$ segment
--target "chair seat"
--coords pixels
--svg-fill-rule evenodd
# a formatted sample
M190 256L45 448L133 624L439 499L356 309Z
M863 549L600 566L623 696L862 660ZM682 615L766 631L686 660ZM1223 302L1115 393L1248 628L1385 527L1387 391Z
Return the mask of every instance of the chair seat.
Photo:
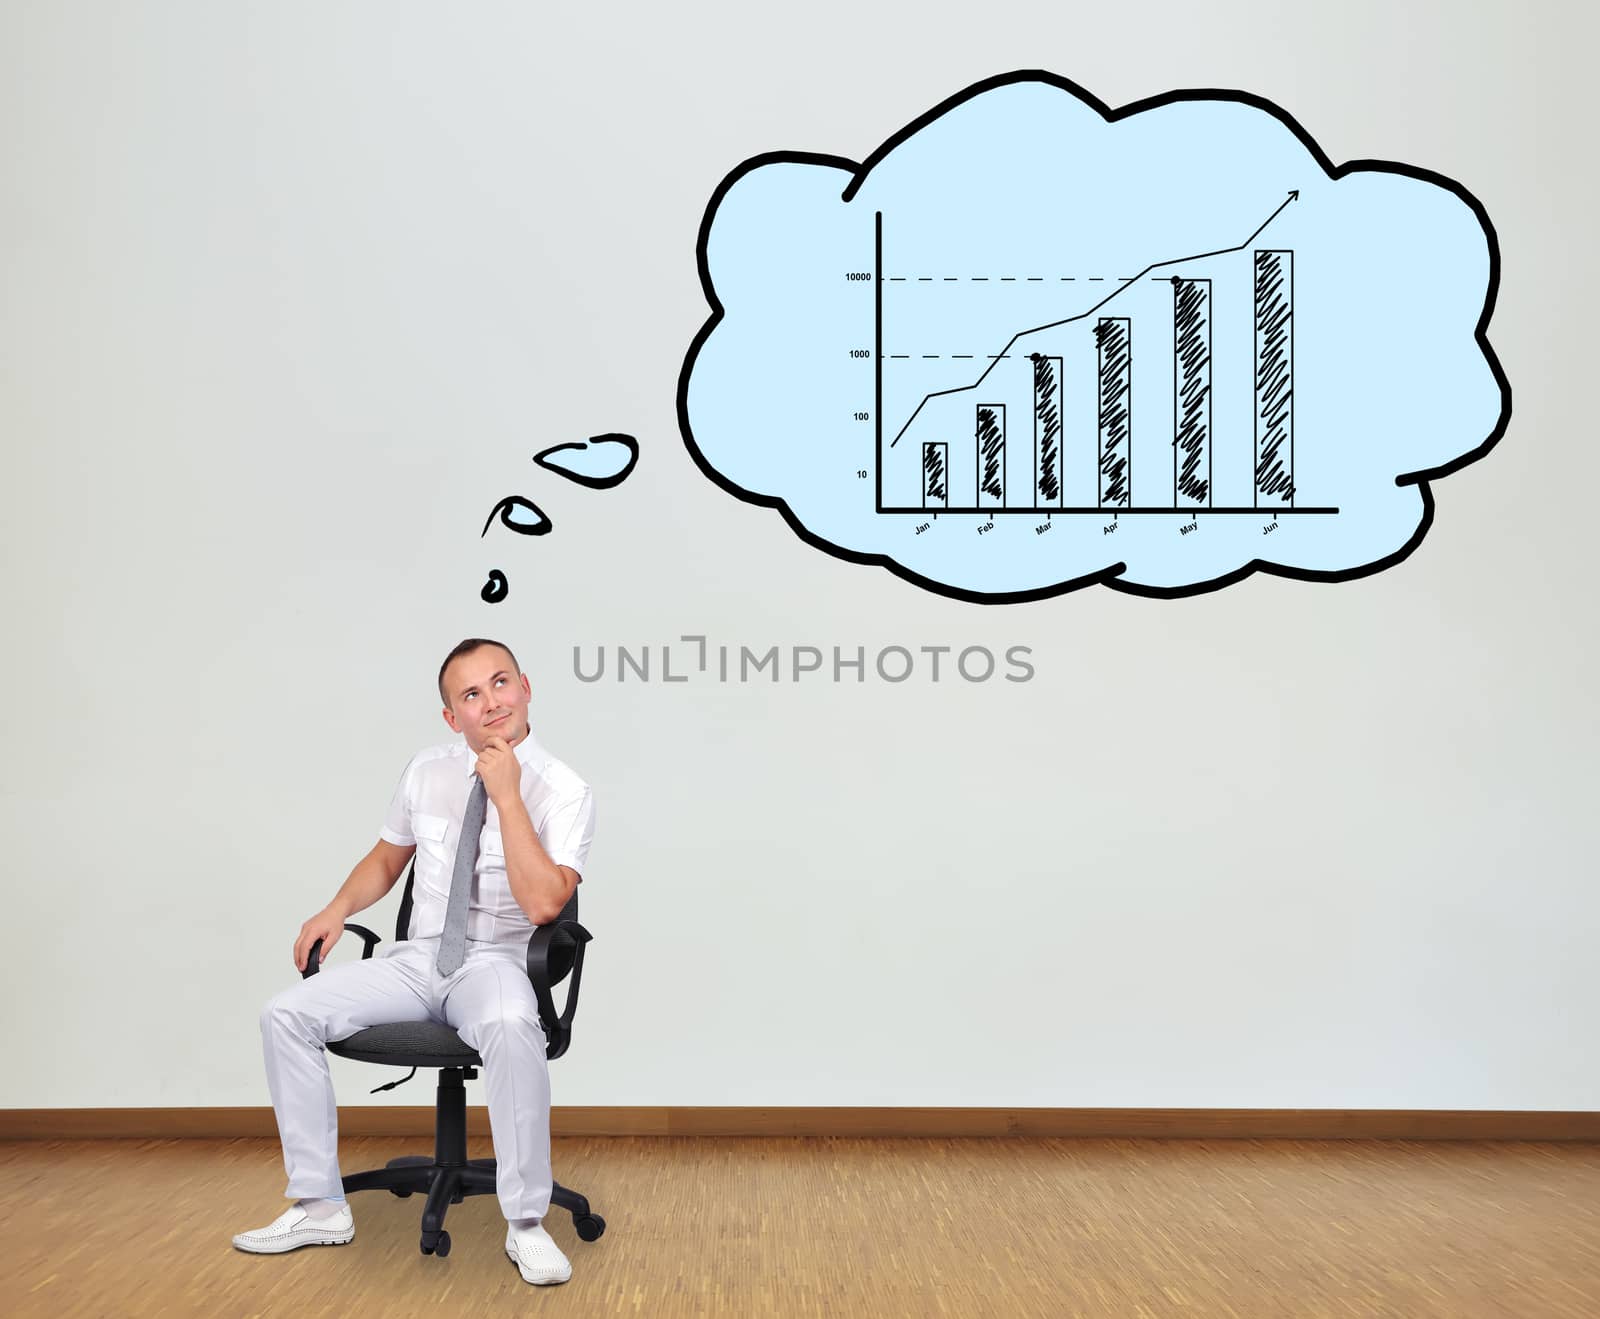
M453 1028L430 1021L411 1021L376 1025L361 1030L341 1041L326 1043L328 1052L350 1059L377 1064L407 1067L432 1067L483 1066L478 1053L466 1044Z

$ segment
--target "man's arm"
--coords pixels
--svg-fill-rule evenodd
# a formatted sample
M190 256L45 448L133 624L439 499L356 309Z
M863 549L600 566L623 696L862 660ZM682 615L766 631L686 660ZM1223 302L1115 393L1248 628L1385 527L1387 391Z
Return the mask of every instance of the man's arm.
M549 858L522 800L522 767L505 739L492 735L478 755L477 773L501 823L501 843L506 849L506 877L512 895L534 925L548 925L559 916L578 888L580 876L571 866L560 866Z
M336 896L321 912L304 922L294 944L293 959L297 970L304 971L312 947L319 938L323 941L318 963L324 959L342 935L344 922L353 914L380 900L391 889L416 849L414 844L402 847L380 839L375 847L358 863Z
M356 866L328 907L329 911L337 911L344 919L378 902L391 890L416 850L415 844L403 848L381 838L375 846Z
M491 734L477 759L476 770L499 817L509 886L516 901L532 923L539 926L556 920L575 890L581 876L572 867L555 863L538 837L521 796L521 767L506 740Z
M542 925L556 920L577 887L579 876L571 867L554 863L540 842L521 796L517 795L495 803L500 822L509 885L515 899L534 925Z

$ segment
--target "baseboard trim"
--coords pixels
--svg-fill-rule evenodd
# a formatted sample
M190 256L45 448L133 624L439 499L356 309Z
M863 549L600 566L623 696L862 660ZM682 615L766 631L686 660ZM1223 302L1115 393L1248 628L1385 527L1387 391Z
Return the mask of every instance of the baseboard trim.
M611 1107L556 1107L551 1114L553 1136L656 1136L1017 1137L1184 1139L1246 1138L1555 1141L1600 1142L1600 1112L1423 1110L1048 1108L752 1107L619 1106ZM0 1110L0 1139L66 1139L277 1138L277 1126L270 1106L182 1108L77 1108ZM432 1136L435 1126L432 1106L360 1106L339 1108L339 1131L346 1136ZM468 1134L488 1136L489 1126L484 1106L468 1106Z

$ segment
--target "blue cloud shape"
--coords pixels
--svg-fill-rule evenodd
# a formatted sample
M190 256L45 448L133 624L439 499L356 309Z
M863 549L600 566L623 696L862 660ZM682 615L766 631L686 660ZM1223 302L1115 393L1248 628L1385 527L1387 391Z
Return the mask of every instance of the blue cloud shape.
M1216 589L1256 571L1336 581L1383 569L1407 557L1432 523L1432 481L1487 453L1510 419L1510 389L1485 337L1498 281L1498 244L1484 208L1457 182L1405 164L1358 160L1336 168L1285 111L1245 92L1177 92L1112 111L1077 86L1039 71L979 83L916 120L863 162L790 153L746 160L717 188L701 227L698 261L712 315L690 348L679 382L679 423L690 452L707 476L738 497L777 509L806 542L851 561L877 564L938 593L986 603L1044 598L1096 582L1141 595L1178 596Z

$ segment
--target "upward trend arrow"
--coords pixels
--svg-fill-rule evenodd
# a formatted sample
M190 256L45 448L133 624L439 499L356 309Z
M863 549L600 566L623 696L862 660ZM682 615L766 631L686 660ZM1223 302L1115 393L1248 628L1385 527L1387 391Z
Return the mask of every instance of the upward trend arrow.
M1122 287L1081 313L1018 332L1011 337L978 378L970 384L927 393L888 445L892 448L911 426L925 405L933 398L976 389L1007 354L1012 345L1024 336L1064 325L1091 315L1134 286L1138 281L1157 268L1199 260L1245 249L1293 202L1300 197L1299 189L1289 191L1283 202L1245 239L1233 246L1152 263L1129 279Z

